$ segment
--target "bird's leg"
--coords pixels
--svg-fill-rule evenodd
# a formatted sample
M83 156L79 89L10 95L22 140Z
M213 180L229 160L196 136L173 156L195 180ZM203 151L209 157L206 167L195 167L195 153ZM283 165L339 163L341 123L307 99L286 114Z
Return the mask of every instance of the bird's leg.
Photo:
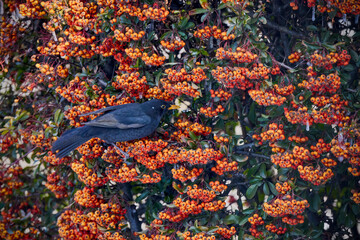
M125 152L116 145L117 144L112 143L112 145L116 148L114 149L118 150L124 157L125 162L129 157L129 154Z

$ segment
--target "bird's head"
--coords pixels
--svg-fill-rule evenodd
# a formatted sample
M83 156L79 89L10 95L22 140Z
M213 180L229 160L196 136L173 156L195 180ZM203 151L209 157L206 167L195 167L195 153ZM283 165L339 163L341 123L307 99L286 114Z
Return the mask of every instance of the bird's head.
M158 116L163 116L169 108L173 107L171 104L171 102L169 102L162 100L157 99L153 99L143 104L145 108L144 110L146 111L150 111L154 114Z

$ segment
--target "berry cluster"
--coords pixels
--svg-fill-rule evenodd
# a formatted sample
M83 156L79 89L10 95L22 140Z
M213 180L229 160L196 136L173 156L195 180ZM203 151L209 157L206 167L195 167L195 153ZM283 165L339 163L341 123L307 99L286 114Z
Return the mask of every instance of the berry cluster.
M226 239L230 239L232 236L236 234L236 232L235 227L231 227L230 229L224 228L219 227L215 232L216 233L220 235L224 238Z
M41 149L48 150L46 149L51 149L51 142L50 138L46 138L44 133L42 130L38 132L36 136L35 133L31 135L30 139L29 139L31 144L35 146L40 148Z
M356 204L360 204L360 193L356 191L353 191L353 196L351 198Z
M79 210L75 211L71 210L65 210L59 217L57 221L57 225L59 229L58 231L61 238L68 240L77 238L77 236L81 236L85 239L96 239L98 234L98 230L97 225L95 220L90 220L88 216Z
M249 71L249 69L236 67L232 70L231 69L227 67L223 68L224 67L217 66L217 68L211 71L212 76L220 83L225 87L228 88L238 88L244 90L253 87L253 83L250 82L246 77L246 76Z
M227 186L223 184L219 184L221 183L218 181L214 181L216 182L211 181L210 183L209 181L209 186L215 191L220 193L227 189Z
M333 64L337 63L337 66L344 66L348 65L351 58L351 56L346 52L348 51L344 50L340 53L341 54L332 52L331 53L326 55L326 56L321 55L316 52L311 55L311 63L316 66L320 67L324 67L327 70L329 70L333 68Z
M272 154L271 157L271 162L274 164L278 165L282 168L291 168L295 169L304 162L301 161L301 159L295 158L295 156L291 153L287 152L283 152L283 153Z
M72 103L76 103L85 102L89 101L89 96L88 98L85 94L87 90L87 85L85 81L81 81L79 77L77 75L74 79L69 82L68 86L61 88L59 85L56 89L56 92L66 99L68 101Z
M333 167L334 167L338 164L337 163L335 160L327 158L323 158L322 160L321 158L321 163L326 167L328 168Z
M311 155L309 150L301 146L302 147L296 146L295 146L292 151L293 156L294 156L301 161L307 161L311 160L312 156L313 155Z
M157 172L153 172L152 175L152 176L148 174L144 174L140 177L137 179L144 184L153 183L157 183L161 181L161 174L155 173Z
M288 57L290 63L294 63L299 61L301 56L301 54L297 52L293 52L295 53L290 54Z
M274 87L275 92L281 95L286 96L287 96L293 93L295 89L295 86L291 84L287 86L281 87L280 88L278 84L275 84Z
M223 31L216 26L208 27L210 26L205 26L204 28L196 30L194 33L194 37L196 37L202 39L202 40L207 39L211 37L224 41L229 40L231 40L235 38L235 35L233 34L229 34L225 31Z
M163 77L160 81L163 87L169 94L173 95L180 96L183 94L187 95L191 97L196 98L199 96L200 96L200 92L190 82L182 81L184 82L171 83L168 79L164 78Z
M197 84L206 79L207 79L207 77L203 69L199 67L193 69L192 70L189 74L184 68L182 68L178 71L174 69L169 68L165 70L165 72L167 75L167 80L168 80L173 83L184 82L182 81L192 82Z
M277 198L268 203L264 203L263 206L263 210L269 215L273 217L284 217L287 215L301 215L305 210L305 209L309 207L309 204L307 200L296 200L289 195L285 195L285 196L281 198Z
M119 89L125 90L129 95L129 96L139 98L146 92L149 86L148 86L146 77L144 76L140 78L140 73L138 72L134 72L129 74L128 73L116 76L116 78L112 85L114 88Z
M206 234L202 232L198 233L193 236L190 235L192 234L188 231L187 231L183 233L182 236L184 240L214 240L217 238L213 235L211 236Z
M17 203L12 201L11 207L6 209L7 208L2 208L0 218L0 238L3 239L15 240L30 239L38 239L45 238L41 230L41 220L39 215L43 214L37 205L30 206L28 202L22 201ZM32 221L27 224L26 230L19 226L21 225L14 222L19 222L24 221L24 215Z
M167 236L163 235L151 235L151 237L148 237L144 234L142 234L139 236L140 240L170 240L171 238Z
M202 201L203 202L209 202L213 200L216 196L215 192L204 189L198 188L198 186L196 184L192 186L187 186L187 190L186 192L190 198L194 199L198 199Z
M104 149L101 144L104 143L102 142L104 141L99 138L92 138L85 143L78 147L77 149L82 156L80 160L81 162L85 162L87 160L97 158L103 155Z
M90 221L96 221L97 224L102 228L104 228L108 230L119 229L119 230L123 228L125 224L121 221L125 219L124 215L126 214L126 209L122 208L119 204L115 203L107 202L109 203L104 203L100 205L100 210L98 210L93 213L94 212L89 212L87 215Z
M310 77L308 81L307 80L303 80L303 82L298 84L298 87L305 88L313 92L317 92L322 93L327 92L331 93L335 93L339 88L341 83L340 81L340 77L336 74L330 73L332 74L327 75L327 76L323 74L319 77L315 78L314 77Z
M292 188L288 182L284 182L283 184L279 183L276 183L276 190L277 190L279 194L284 195L289 191L292 189Z
M107 176L109 180L120 183L123 183L135 181L137 180L138 173L135 168L132 168L128 167L124 162L123 165L120 166L122 167L114 168L107 167L105 173Z
M149 7L147 4L144 4L143 7L142 15L148 19L159 21L165 21L168 15L169 15L169 11L164 8L165 7L160 7L156 4L153 5L153 7ZM139 17L139 20L143 21L146 19Z
M273 66L270 71L271 74L274 75L279 75L281 73L280 70L279 66Z
M218 143L225 143L223 144L229 143L229 138L221 136L219 137L216 135L214 135L214 140Z
M210 134L211 134L212 130L211 127L208 127L198 123L191 123L190 121L186 120L178 119L178 120L174 125L175 127L179 129L179 131L173 132L172 137L171 135L172 138L177 140L180 141L182 140L182 137L189 138L191 132L198 136L203 135L201 136L206 136Z
M276 142L280 140L285 140L284 130L283 129L283 125L281 124L278 125L277 123L270 123L268 129L270 129L266 131L261 133L260 136L256 134L255 133L252 137L257 140L259 141L259 145L261 145L264 143L262 142L268 141L272 143Z
M10 135L11 134L8 134L0 136L0 153L6 153L10 147L14 145L17 141L17 138Z
M311 116L308 112L307 109L308 111L307 107L303 106L305 107L300 107L295 111L287 109L289 108L284 108L284 114L286 118L289 122L293 124L297 124L299 123L307 126L307 127L313 124L313 120L314 121Z
M188 200L184 201L179 197L174 200L173 199L173 203L177 208L178 206L180 213L181 211L184 215L188 215L192 214L196 215L202 212L202 205L200 204L198 204L198 202L194 200Z
M225 111L224 107L221 105L217 105L216 109L214 109L211 107L201 107L200 109L200 113L204 115L209 118L212 118L219 115L221 113Z
M127 48L124 50L127 56L132 59L135 60L138 58L141 58L143 55L142 50L137 48Z
M74 196L74 201L78 203L78 204L87 208L97 208L101 205L100 204L104 203L104 200L100 198L99 199L95 193L94 195L95 189L93 188L84 187L81 191L81 189L77 191L76 192Z
M238 168L238 163L235 161L228 162L230 161L226 158L224 158L220 160L216 160L216 166L211 168L212 171L219 175L223 175L225 172L236 171Z
M275 225L271 223L272 224L267 224L265 227L268 231L276 234L279 235L285 234L285 233L287 230L287 228L280 227L276 227Z
M259 238L261 236L263 236L263 232L257 230L257 226L263 225L264 223L263 219L257 214L255 214L248 219L248 220L251 225L250 229L249 230L252 236Z
M19 12L22 16L26 16L28 17L41 19L42 18L46 15L46 13L41 5L37 0L26 0L26 2L19 5Z
M119 167L122 162L123 162L123 158L121 157L113 146L109 146L106 151L105 151L101 157L101 159L102 159L107 162L112 164L116 166L114 167Z
M161 40L160 43L162 46L170 51L173 51L180 50L185 46L185 42L181 40L177 41L179 40L173 40L169 41Z
M311 155L315 158L320 158L320 155L324 153L328 153L329 152L331 148L330 144L325 143L323 139L321 137L316 144L317 145L314 145L310 146L311 151L312 149Z
M74 162L73 161L70 165L72 170L78 175L79 180L89 187L94 187L103 186L108 180L108 178L99 176L94 171L94 170L87 167L86 167L84 163Z
M297 143L304 143L308 141L309 140L307 136L303 137L298 136L294 135L293 136L289 136L288 139L289 141L293 141Z
M182 182L184 182L188 180L195 179L203 172L203 170L202 168L198 169L199 168L194 168L191 170L186 169L186 168L182 166L178 169L173 168L171 171L174 179L177 179L181 181Z
M159 66L163 65L166 58L165 56L159 56L156 54L152 54L150 57L147 53L143 53L141 58L145 63L146 65L151 66Z
M221 101L225 101L230 100L228 99L232 97L232 94L228 92L221 89L215 90L215 92L212 88L210 91L210 93L212 98L219 98Z
M5 196L8 196L13 194L13 190L21 188L24 184L24 182L18 177L22 175L23 175L23 169L19 166L13 166L15 167L10 167L6 169L2 169L0 172L0 184L1 188L0 195L0 199L4 199L1 197Z
M282 222L283 222L290 225L296 225L304 223L304 216L302 215L298 215L293 217L291 216L286 216L282 218Z
M300 174L300 177L306 181L308 181L315 185L319 185L324 184L331 178L335 175L334 174L330 168L329 168L324 171L317 169L315 169L315 171L313 166L303 166L301 165L297 167Z
M236 64L243 63L250 63L255 61L258 57L258 55L250 52L243 48L239 47L234 51L233 52L232 48L228 48L230 49L226 50L223 48L218 48L216 52L216 58L219 60L223 59L223 60L227 59L232 61L232 62Z
M265 91L252 89L248 91L250 97L260 105L265 106L275 105L280 106L286 101L286 98L280 95L278 95L275 93L269 91Z
M163 90L156 86L155 87L149 88L145 94L144 97L148 99L154 99L152 98L159 99L166 101L171 101L176 97L172 95L166 90Z
M129 42L132 40L137 41L141 39L145 34L145 32L143 31L139 31L137 34L132 28L126 27L123 32L118 29L117 28L114 32L114 37L117 41L122 42Z
M55 171L47 176L47 181L45 184L46 188L47 188L52 192L54 193L56 198L64 198L68 197L68 190L65 185L66 185L65 181L63 180L64 179L60 180L60 177Z
M254 63L252 66L252 67L251 71L246 68L245 67L246 73L246 77L250 79L251 80L268 79L269 79L270 69L266 67L261 63L257 64L258 63Z

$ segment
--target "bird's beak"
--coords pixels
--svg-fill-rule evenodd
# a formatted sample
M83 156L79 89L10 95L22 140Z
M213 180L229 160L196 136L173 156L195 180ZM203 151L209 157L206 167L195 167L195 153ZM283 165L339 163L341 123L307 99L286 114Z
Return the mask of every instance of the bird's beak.
M178 109L181 107L179 106L174 104L172 105L167 109L170 110Z

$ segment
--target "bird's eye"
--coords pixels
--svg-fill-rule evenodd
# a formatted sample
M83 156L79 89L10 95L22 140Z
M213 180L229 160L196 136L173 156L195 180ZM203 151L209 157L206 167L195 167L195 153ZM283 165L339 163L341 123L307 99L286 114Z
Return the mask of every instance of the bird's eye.
M161 105L161 108L164 109L166 108L166 105Z

